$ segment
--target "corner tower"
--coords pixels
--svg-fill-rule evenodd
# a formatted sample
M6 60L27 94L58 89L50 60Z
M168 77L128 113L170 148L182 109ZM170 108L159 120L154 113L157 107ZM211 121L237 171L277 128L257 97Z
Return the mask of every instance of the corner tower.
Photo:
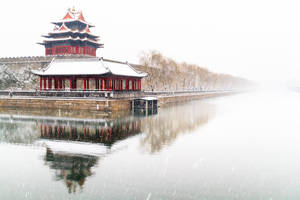
M45 38L43 42L38 44L45 46L45 55L83 55L96 56L96 50L99 48L103 48L103 44L99 43L99 37L91 33L90 28L95 27L87 22L85 20L81 11L77 11L73 8L69 9L63 19L51 23L55 25L53 31L49 32L48 35L42 36Z

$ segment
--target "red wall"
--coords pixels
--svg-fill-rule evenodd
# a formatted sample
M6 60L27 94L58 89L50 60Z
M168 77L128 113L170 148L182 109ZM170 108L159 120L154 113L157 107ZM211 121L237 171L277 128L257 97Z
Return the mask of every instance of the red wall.
M96 49L94 48L89 47L85 46L85 47L73 46L73 48L75 47L76 51L74 52L71 51L72 46L54 46L51 48L45 48L45 55L64 55L68 54L83 55L87 55L96 56Z

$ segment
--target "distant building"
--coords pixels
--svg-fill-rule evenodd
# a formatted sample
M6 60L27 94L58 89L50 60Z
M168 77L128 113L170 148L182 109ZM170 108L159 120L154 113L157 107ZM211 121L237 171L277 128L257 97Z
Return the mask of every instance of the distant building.
M141 84L141 79L148 74L136 70L129 63L110 60L96 57L96 52L97 48L102 48L103 44L98 43L98 37L90 33L90 28L94 26L86 22L81 12L79 12L74 9L69 9L67 13L63 19L57 22L52 22L56 25L54 31L50 32L47 36L43 36L46 38L41 44L45 46L45 52L46 56L54 56L52 61L47 67L42 70L33 70L32 72L40 77L40 90L48 91L55 90L68 90L72 91L81 90L85 91L89 90L98 91L140 91L142 87ZM77 55L77 58L65 58L58 55Z

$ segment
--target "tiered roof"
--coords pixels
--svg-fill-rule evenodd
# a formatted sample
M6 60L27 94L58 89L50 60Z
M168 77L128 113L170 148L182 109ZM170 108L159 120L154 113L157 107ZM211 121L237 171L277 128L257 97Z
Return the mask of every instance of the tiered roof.
M43 42L38 44L48 46L46 45L51 45L51 43L58 41L64 41L76 42L81 41L79 42L85 42L90 45L96 48L103 48L103 44L99 43L99 36L97 36L91 33L90 28L95 26L87 22L86 22L81 11L77 11L73 8L74 9L68 9L68 10L67 14L63 17L63 19L55 22L51 22L55 25L53 31L49 32L48 35L42 36L46 38ZM86 43L83 43L80 45L84 44Z

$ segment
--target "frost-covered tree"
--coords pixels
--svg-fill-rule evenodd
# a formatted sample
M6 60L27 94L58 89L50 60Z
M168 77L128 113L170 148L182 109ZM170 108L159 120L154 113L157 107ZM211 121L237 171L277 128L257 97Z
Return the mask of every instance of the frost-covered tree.
M36 77L31 73L31 69L30 66L19 67L17 70L11 69L13 68L6 66L8 65L1 65L0 68L0 88L1 90L14 89L28 89L34 87L34 86L36 82Z
M148 52L141 53L140 62L141 67L140 70L148 72L148 76L143 81L143 86L145 90L172 91L196 91L225 90L238 89L252 84L250 81L243 79L224 74L220 74L211 72L204 68L194 64L189 64L185 62L179 63L172 59L164 56L160 53L156 51L152 51Z

